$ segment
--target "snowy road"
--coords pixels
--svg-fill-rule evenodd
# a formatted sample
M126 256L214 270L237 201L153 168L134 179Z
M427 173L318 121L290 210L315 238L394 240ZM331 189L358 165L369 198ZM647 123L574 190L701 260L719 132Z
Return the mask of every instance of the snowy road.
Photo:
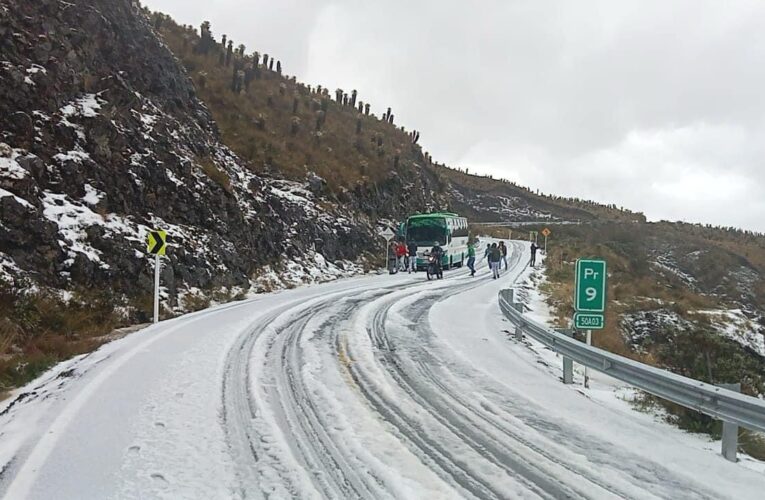
M110 344L95 353L63 364L25 389L26 397L0 411L0 491L8 498L618 498L757 498L765 485L765 476L727 462L698 444L702 442L627 408L606 404L574 388L561 385L525 346L509 341L496 302L497 291L527 274L525 248L514 242L509 271L499 280L491 280L484 264L475 279L462 270L447 272L443 281L426 283L424 274L366 277L272 294L167 321Z

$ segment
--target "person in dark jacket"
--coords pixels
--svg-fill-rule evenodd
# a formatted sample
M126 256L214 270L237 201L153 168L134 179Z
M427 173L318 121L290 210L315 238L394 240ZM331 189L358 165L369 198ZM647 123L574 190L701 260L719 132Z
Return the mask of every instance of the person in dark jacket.
M505 270L509 269L508 268L507 259L508 250L504 242L505 241L500 241L499 244L499 248L501 252L501 260L504 265Z
M409 273L416 272L417 270L416 264L417 258L417 251L418 247L416 243L410 241L407 246L408 254L408 267Z
M493 279L498 279L500 276L501 251L496 243L492 243L491 248L489 254L489 261L493 276Z
M441 274L442 266L442 261L444 253L443 249L440 245L438 241L435 241L430 251L429 255L435 257L436 269L437 274Z
M530 265L531 267L535 267L536 259L536 254L539 247L535 244L537 243L532 242L531 245L531 256Z

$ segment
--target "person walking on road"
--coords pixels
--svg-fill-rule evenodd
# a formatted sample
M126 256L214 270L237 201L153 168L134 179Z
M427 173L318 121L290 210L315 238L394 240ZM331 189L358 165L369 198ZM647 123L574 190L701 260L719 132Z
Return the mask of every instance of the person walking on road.
M492 243L491 248L489 254L489 261L493 276L493 279L498 279L500 276L501 251L496 243Z
M416 243L410 241L407 246L408 256L408 267L409 273L416 272L417 270L416 264L417 258L417 251L418 247Z
M397 243L395 240L391 240L389 244L388 253L388 268L389 274L395 274L397 271Z
M396 252L398 271L405 271L405 258L407 254L407 248L403 241L399 241L396 246Z
M531 267L535 267L536 261L536 254L539 248L534 241L531 244L531 256L530 265Z
M489 269L491 269L490 255L491 251L491 245L487 244L485 249L484 258L486 262Z
M499 246L499 248L501 252L501 260L503 264L504 262L504 269L507 270L508 268L507 260L507 256L508 250L504 242L505 241L500 241Z
M475 275L475 266L474 268L476 258L475 255L476 255L474 243L470 242L468 244L468 256L467 267L470 269L471 273L470 275L471 277Z

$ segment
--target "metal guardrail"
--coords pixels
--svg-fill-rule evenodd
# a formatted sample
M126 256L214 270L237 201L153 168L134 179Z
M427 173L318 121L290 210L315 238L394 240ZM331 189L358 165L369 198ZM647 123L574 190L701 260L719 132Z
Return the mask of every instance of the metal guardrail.
M585 344L553 330L524 316L513 302L513 290L501 290L499 294L499 306L506 317L526 334L567 358L629 384L651 394L732 424L736 424L752 430L765 432L765 401L644 364Z

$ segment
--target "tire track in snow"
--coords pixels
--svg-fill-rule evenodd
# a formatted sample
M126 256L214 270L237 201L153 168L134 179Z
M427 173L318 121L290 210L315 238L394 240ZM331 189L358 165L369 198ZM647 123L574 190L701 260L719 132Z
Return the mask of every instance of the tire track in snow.
M581 469L574 469L519 435L508 430L497 415L489 416L486 411L479 411L464 396L440 381L433 368L444 368L442 361L430 356L426 348L420 349L419 360L398 356L396 346L390 339L385 327L390 311L398 301L389 301L375 312L369 334L375 346L384 353L381 362L395 381L415 403L430 413L433 419L454 434L486 460L503 468L509 475L519 479L530 491L547 498L589 498L598 490L600 496L623 497L627 495ZM427 311L444 297L436 293L426 292L422 300L416 303L417 314L409 319L416 325L418 338L432 337L433 333L427 330ZM397 412L395 402L381 400L372 387L367 387L365 393L375 409L388 418ZM469 470L458 471L456 476L452 468L452 477L474 495L484 497L488 492L499 498L503 497L502 491L492 491L491 484L483 484L486 490L474 489L462 479L461 473L472 474ZM485 282L461 284L450 291L450 297L471 290ZM522 264L523 253L514 244L511 268L515 271ZM518 456L518 444L528 449L520 452L526 456L533 455L533 461ZM422 442L405 429L400 429L414 443ZM363 388L363 373L359 369L354 376ZM557 476L550 476L550 467L559 469ZM565 484L560 482L561 474L570 476ZM432 457L433 450L422 447L424 453ZM399 423L407 417L399 410L398 415ZM589 483L582 483L581 478L586 478ZM408 296L398 300L409 300Z
M373 345L378 351L378 359L395 382L419 408L424 409L442 427L442 431L457 437L464 444L515 479L527 489L542 497L550 498L571 497L573 492L552 483L542 474L537 473L515 457L506 456L495 447L492 437L478 435L458 421L443 417L450 412L448 408L437 408L430 400L435 395L418 387L416 383L403 368L402 361L385 332L385 325L389 310L401 299L396 297L393 301L387 300L374 313L368 334ZM483 477L458 453L422 432L419 421L406 413L397 402L384 398L381 391L376 390L374 381L367 377L363 369L354 365L352 372L354 379L374 409L394 425L404 438L417 449L423 458L430 461L450 480L467 493L480 498L504 498L507 492ZM452 288L462 292L484 285L485 281L472 280L466 283L462 281ZM522 257L514 246L513 269Z
M349 491L344 480L330 482L321 474L300 474L295 465L303 471L318 471L323 468L316 456L321 455L304 447L313 441L314 435L302 440L292 440L296 452L292 463L284 463L284 455L273 455L272 436L275 431L293 431L295 416L300 412L300 403L296 394L295 375L289 374L284 378L285 369L283 362L289 355L286 343L280 351L276 346L281 337L300 332L309 318L342 296L353 292L358 287L308 301L296 300L258 319L253 327L242 333L226 358L223 392L224 422L230 449L237 465L237 473L241 487L240 493L244 498L263 497L271 493L286 494L293 497L304 495L309 482L315 490L333 496ZM277 352L265 358L271 363L276 359L280 365L276 367L281 376L268 382L271 387L268 391L272 405L268 400L256 398L257 388L253 387L252 354L258 341L264 343L270 353ZM281 417L281 422L264 422L265 412L270 409ZM292 415L292 421L278 405L288 404ZM324 461L324 469L332 469L332 465ZM275 491L268 491L273 484L280 485ZM266 482L266 491L262 490Z
M401 289L393 286L364 285L307 301L295 301L259 318L254 326L242 333L227 356L223 389L224 423L241 486L240 494L243 498L268 496L270 487L263 488L264 478L268 484L279 483L278 493L301 498L309 493L326 497L363 498L379 495L382 482L371 473L359 474L350 462L356 459L340 448L326 431L331 424L323 419L303 381L301 371L304 364L300 342L312 320L321 319L316 328L317 336L333 330L350 316L359 303ZM284 454L270 456L272 449L270 437L275 431L289 437L290 462ZM252 354L256 346L264 348L262 372L270 374L267 380L254 380ZM252 384L259 384L265 388L263 394ZM270 414L269 422L265 422L265 412ZM421 282L406 286L422 286Z

